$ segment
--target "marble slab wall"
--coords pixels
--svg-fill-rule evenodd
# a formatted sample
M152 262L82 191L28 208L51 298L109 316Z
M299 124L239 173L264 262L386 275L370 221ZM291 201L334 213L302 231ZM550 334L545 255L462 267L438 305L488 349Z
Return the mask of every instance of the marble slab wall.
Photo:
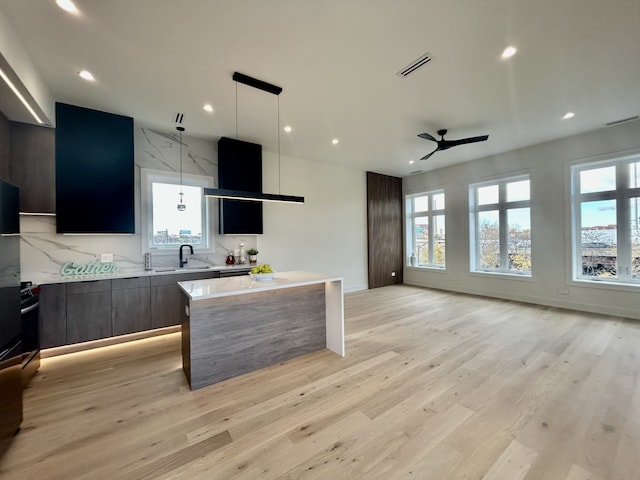
M98 260L101 253L112 253L121 271L135 273L143 270L145 250L141 233L141 197L140 168L179 172L180 165L178 132L164 132L135 123L134 127L135 165L135 211L136 235L62 235L56 233L55 216L21 216L21 261L22 279L40 283L54 281L60 277L60 268L67 262L85 263ZM215 141L192 137L183 134L183 173L214 177L214 185L217 185L217 153ZM244 242L246 249L256 246L257 239L255 235L240 236L216 235L211 240L216 247L214 253L191 256L190 266L223 265L229 250L237 249L240 242ZM178 267L178 248L173 253L153 255L153 267ZM213 201L210 210L211 222L217 227L217 204Z

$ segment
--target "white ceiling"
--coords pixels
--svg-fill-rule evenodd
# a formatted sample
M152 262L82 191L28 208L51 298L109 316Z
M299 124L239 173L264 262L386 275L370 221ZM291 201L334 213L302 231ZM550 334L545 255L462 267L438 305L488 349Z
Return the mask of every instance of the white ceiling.
M640 1L636 0L237 0L74 0L81 13L77 17L60 10L53 0L32 1L0 0L0 10L10 21L55 100L126 115L154 127L171 131L175 112L185 113L186 134L214 139L236 135L236 111L239 138L263 144L265 150L278 151L277 106L278 97L240 84L237 89L231 77L234 70L281 86L279 126L292 125L292 133L280 133L281 154L335 163L402 177L420 169L424 171L603 127L605 123L640 114ZM490 134L488 142L452 148L425 161L417 160L436 146L416 136L423 131L434 135L439 128L449 128L448 139ZM428 51L435 60L405 79L395 72ZM511 43L519 52L508 61L500 60L500 52ZM92 70L97 82L88 84L76 75L82 69ZM214 106L214 114L207 114L201 107L208 101ZM572 120L561 120L567 111L576 112ZM330 142L335 136L341 141L336 147Z

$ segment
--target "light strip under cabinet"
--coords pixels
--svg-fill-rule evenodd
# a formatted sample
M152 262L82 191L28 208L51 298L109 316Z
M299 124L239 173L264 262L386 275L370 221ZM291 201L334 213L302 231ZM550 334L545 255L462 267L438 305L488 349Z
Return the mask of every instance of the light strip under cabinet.
M253 192L241 191L239 190L204 188L204 195L208 197L228 199L263 202L297 203L295 204L304 203L304 197L299 196Z

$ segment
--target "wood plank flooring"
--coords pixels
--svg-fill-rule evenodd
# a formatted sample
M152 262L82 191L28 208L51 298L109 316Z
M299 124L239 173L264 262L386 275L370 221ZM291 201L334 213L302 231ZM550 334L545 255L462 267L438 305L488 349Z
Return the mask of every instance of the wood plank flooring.
M345 296L346 358L325 350L192 392L182 373L179 333L136 342L46 359L25 394L25 419L22 430L0 463L0 479L340 479L628 480L640 478L640 322L400 285Z

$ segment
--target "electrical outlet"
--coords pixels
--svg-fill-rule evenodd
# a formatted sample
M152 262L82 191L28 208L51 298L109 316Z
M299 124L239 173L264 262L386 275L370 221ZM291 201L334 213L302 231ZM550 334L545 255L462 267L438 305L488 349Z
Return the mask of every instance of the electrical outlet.
M561 294L569 294L569 289L565 287L560 287L559 289L558 287L558 292Z
M396 272L394 270L392 273L391 271L391 276L394 277L396 276Z
M102 253L100 256L100 261L103 263L108 263L113 262L113 253Z

